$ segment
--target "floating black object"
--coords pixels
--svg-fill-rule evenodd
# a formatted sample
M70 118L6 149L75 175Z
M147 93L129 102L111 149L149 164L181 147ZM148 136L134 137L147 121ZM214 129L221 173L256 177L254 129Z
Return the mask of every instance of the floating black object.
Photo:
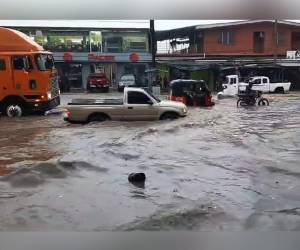
M145 182L146 178L146 175L143 173L131 173L130 175L129 173L128 180L128 181L133 183L136 182L134 183L139 182Z

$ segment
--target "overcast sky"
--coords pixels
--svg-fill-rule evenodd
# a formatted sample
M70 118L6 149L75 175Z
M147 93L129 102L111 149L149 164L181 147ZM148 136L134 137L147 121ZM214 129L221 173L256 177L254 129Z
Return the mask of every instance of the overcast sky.
M100 27L111 28L115 27L124 28L128 27L145 28L149 28L149 20L0 20L0 26L46 26L55 27L59 26L64 27ZM155 30L163 30L176 28L195 25L204 24L218 23L234 21L239 21L237 20L155 20Z
M57 26L64 27L91 27L104 28L126 28L130 27L143 28L149 28L149 20L0 20L0 26L39 26L59 27ZM202 24L222 23L226 22L241 21L239 20L155 20L155 30L163 30L183 27ZM300 22L300 20L289 20L292 21Z

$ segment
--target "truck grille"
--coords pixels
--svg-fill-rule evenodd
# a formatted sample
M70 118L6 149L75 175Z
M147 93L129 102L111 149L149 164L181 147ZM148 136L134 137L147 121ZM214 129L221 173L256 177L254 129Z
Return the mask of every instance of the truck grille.
M59 90L58 77L56 76L54 77L53 77L50 79L51 91L52 98L56 98L55 97L59 96Z

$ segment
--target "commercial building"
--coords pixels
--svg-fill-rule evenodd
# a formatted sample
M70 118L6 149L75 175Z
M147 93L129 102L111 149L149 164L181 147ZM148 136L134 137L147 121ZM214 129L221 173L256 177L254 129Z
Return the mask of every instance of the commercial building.
M237 73L245 77L255 74L265 74L275 81L278 80L288 80L292 82L292 89L300 89L300 61L298 56L300 49L300 23L281 20L249 20L242 21L194 26L162 31L158 31L156 34L157 39L161 44L165 44L165 49L158 52L157 58L162 67L170 67L170 78L174 77L177 78L182 71L192 77L203 78L212 84L210 86L216 90L217 84L227 74Z
M144 71L149 68L151 61L150 41L148 24L143 24L142 27L136 28L124 27L124 25L112 25L108 23L92 24L83 26L78 24L78 22L58 21L54 22L48 21L35 22L33 25L30 21L15 22L7 22L0 21L0 26L16 29L28 35L47 50L53 52L56 65L62 78L68 80L64 82L69 86L62 86L66 89L86 89L87 78L90 73L104 73L111 83L111 87L115 87L120 78L124 74L134 74L138 80L138 84L144 84Z

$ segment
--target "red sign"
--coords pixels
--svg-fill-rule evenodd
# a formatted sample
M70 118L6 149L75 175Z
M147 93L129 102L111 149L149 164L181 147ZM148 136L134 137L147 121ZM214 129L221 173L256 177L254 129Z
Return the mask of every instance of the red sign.
M91 61L113 61L115 60L115 56L109 55L101 55L93 54L89 54L88 56L88 60Z
M129 60L133 62L135 62L139 61L140 58L138 54L136 53L131 53L129 56Z
M72 61L73 60L73 56L72 53L66 52L65 52L63 56L64 61Z

